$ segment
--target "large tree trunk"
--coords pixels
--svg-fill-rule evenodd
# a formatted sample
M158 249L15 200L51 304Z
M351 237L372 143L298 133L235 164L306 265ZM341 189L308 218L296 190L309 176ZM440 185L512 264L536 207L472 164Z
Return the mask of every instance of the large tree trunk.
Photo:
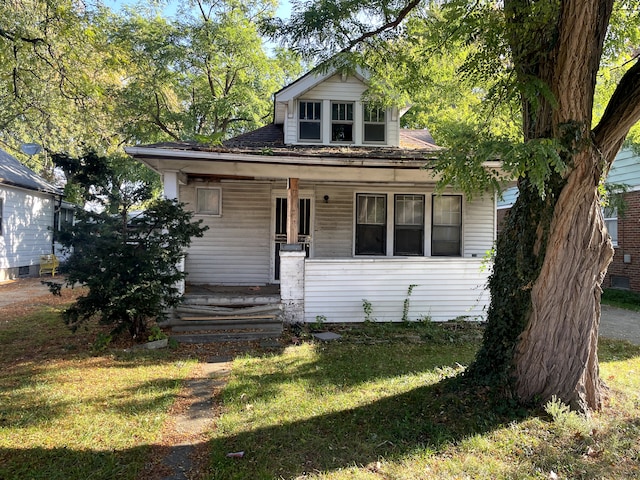
M555 205L541 270L531 290L531 306L526 327L519 339L514 356L517 397L525 401L536 399L544 402L554 396L578 410L600 409L601 403L601 390L597 352L601 284L613 254L613 249L604 225L597 188L600 177L600 160L594 150L588 150L574 158L577 168L572 172Z

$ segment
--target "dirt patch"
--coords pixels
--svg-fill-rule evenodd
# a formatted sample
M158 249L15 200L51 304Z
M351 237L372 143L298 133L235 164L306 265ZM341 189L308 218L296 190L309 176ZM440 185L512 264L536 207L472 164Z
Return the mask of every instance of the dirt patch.
M70 289L66 288L62 289L62 296L55 296L49 291L48 286L42 283L44 281L53 281L61 283L65 281L65 277L51 277L22 278L0 283L0 314L3 319L9 319L18 316L22 316L29 313L40 306L51 306L53 307L70 303L78 296L82 289Z

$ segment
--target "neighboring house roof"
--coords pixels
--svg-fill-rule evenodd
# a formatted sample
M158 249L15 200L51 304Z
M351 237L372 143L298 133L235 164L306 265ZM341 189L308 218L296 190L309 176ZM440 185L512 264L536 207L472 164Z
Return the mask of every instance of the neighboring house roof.
M30 169L22 164L14 157L0 149L0 184L4 184L23 188L36 191L44 192L56 195L62 195L62 191L38 175Z

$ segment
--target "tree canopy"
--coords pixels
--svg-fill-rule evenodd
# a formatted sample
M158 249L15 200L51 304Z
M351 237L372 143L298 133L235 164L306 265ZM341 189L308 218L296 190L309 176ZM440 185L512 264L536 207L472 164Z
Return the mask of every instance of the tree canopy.
M274 15L276 3L271 0L229 1L180 0L177 18L163 18L156 1L141 2L134 8L114 12L99 0L10 0L0 5L0 143L39 172L51 176L51 152L64 152L73 156L81 155L87 147L108 155L121 153L124 145L164 141L195 140L210 143L269 123L271 113L270 96L300 72L300 63L295 55L281 48L273 49L264 42L257 29L257 23ZM44 147L41 153L30 158L20 153L19 146L25 142L34 142Z

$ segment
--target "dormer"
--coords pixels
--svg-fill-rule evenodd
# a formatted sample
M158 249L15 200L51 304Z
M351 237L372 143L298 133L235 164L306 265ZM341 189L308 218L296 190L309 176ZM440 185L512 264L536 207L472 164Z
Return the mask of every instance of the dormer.
M311 72L275 94L275 110L274 123L283 125L284 141L286 145L360 146L399 147L400 116L405 113L406 109L400 110L396 107L383 109L364 102L362 98L367 86L365 77L359 73L350 75L335 73L323 73Z

